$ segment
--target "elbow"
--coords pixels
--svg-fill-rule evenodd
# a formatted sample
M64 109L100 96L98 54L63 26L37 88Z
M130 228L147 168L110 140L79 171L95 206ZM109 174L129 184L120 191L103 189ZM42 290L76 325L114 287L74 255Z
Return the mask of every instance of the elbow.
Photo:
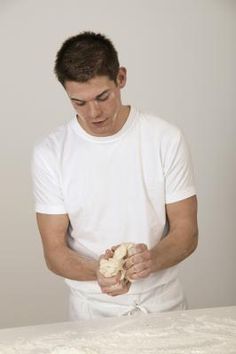
M192 234L190 239L188 252L187 256L191 255L196 249L198 245L198 229L196 229Z
M52 263L48 257L46 256L44 256L45 262L47 267L50 271L54 272L54 268Z
M186 234L184 239L182 239L183 244L182 251L181 259L183 260L190 256L196 249L198 245L198 230L196 230L190 234L189 232L187 236Z
M56 268L54 263L52 259L45 254L44 257L47 268L53 273L57 275L60 275Z

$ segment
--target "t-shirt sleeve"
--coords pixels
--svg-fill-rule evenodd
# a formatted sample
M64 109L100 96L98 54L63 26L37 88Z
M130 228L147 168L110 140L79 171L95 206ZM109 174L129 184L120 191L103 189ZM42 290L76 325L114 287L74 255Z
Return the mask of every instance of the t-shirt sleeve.
M188 147L184 138L181 132L176 128L171 136L171 138L166 141L166 146L165 150L166 152L164 160L164 166L165 188L165 196L166 204L176 202L187 198L192 196L196 194L194 183L193 169L192 164L190 153Z
M39 145L34 148L32 159L32 172L33 192L35 207L35 211L39 213L52 214L65 214L66 212L62 190L59 171L57 158L49 148L44 146L43 147Z

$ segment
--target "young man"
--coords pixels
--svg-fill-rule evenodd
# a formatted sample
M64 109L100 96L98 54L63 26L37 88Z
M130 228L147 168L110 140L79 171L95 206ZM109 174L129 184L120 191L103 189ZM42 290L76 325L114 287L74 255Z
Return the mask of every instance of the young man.
M119 65L117 53L111 41L102 35L90 32L84 32L65 41L57 55L55 70L58 79L64 87L76 113L76 117L50 135L34 148L33 171L34 191L38 224L42 240L46 262L50 270L65 278L70 290L70 319L74 320L110 316L120 316L140 310L147 312L165 311L185 308L185 302L182 290L178 280L176 265L192 253L197 245L197 204L190 163L189 155L181 133L177 128L159 118L139 112L133 107L122 105L121 90L126 85L126 69ZM126 262L127 275L129 282L121 280L119 275L106 278L99 271L99 258L104 257L109 258L112 254L111 248L124 242L133 242L134 246Z

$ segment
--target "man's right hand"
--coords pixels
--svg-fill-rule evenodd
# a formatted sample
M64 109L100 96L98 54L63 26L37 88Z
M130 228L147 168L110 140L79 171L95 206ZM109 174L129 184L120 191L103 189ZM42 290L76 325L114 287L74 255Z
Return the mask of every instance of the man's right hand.
M108 295L112 296L116 296L128 293L131 284L129 281L122 279L124 280L119 279L121 278L121 272L116 275L112 277L104 277L102 273L99 270L99 266L98 264L97 275L97 280L102 292ZM99 265L101 259L107 259L111 257L112 255L110 250L108 250L105 255L102 255L99 260Z

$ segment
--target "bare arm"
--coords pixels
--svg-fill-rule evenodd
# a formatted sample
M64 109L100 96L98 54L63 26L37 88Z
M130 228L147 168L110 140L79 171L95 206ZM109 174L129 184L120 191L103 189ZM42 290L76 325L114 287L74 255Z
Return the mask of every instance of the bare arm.
M149 275L150 273L159 271L172 266L180 262L190 255L194 251L197 246L198 238L197 215L197 201L196 196L174 203L166 205L166 211L169 222L170 229L166 237L162 239L159 243L150 250L148 250L146 245L140 244L136 246L134 255L130 257L126 264L128 270L127 275L133 279L143 278Z
M196 249L198 241L197 212L197 201L196 196L194 196L178 202L166 205L166 211L169 222L170 229L168 235L162 239L160 243L154 247L151 251L155 260L153 271L157 271L174 265L180 262L186 258Z
M69 220L67 214L53 215L37 213L37 221L42 240L45 259L48 267L52 272L69 279L82 281L87 280L96 280L97 278L96 274L98 265L97 261L80 255L69 247L67 243L67 231L69 224Z
M46 263L49 269L56 274L72 280L87 281L96 280L101 289L101 292L107 293L112 296L119 295L127 292L130 285L128 284L123 284L120 280L120 274L114 277L106 278L99 272L99 266L98 261L83 256L68 247L67 240L67 231L69 224L69 220L67 214L53 215L37 213L37 219L39 230L41 235Z

